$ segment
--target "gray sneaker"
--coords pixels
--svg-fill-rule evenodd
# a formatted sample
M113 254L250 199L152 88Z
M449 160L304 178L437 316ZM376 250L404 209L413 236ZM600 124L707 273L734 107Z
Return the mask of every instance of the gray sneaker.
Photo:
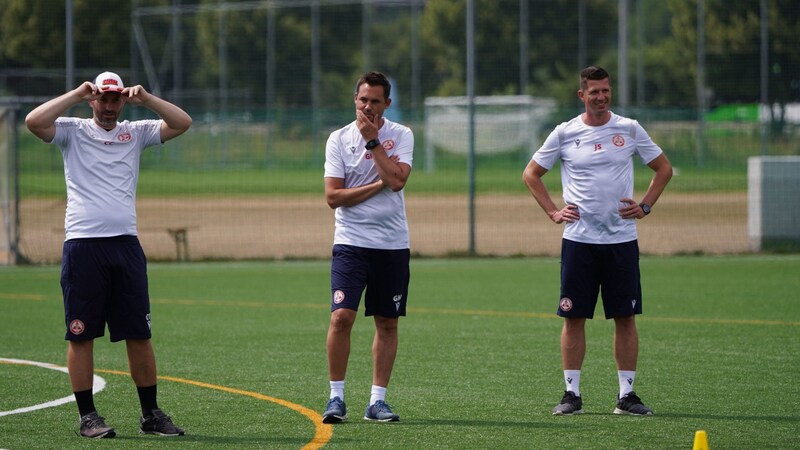
M565 391L560 403L553 408L552 413L554 415L568 415L581 414L583 413L582 406L582 399L580 396L576 396L573 391Z
M344 401L339 396L330 399L322 416L323 420L323 423L339 423L347 420L346 406Z
M367 407L365 411L364 420L382 422L396 422L400 420L400 416L393 413L389 405L381 400L379 400L375 403Z
M633 391L618 400L617 405L614 411L614 414L641 415L652 415L653 411L648 407L644 405L639 397Z
M185 434L184 430L178 427L174 424L169 416L159 409L154 409L151 415L140 417L140 434L152 434L162 436L181 436Z
M80 418L80 435L84 437L97 439L106 438L111 438L115 437L115 430L104 422L104 418L99 416L99 415L96 411L85 415Z

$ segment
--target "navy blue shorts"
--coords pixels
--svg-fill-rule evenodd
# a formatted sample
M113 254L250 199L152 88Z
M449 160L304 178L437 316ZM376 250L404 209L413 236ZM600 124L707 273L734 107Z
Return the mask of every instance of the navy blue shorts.
M562 239L561 284L561 297L557 314L562 317L581 318L593 318L599 294L601 294L606 319L617 317L628 317L642 313L642 294L640 280L638 240L616 244L586 244Z
M397 317L406 315L407 296L410 277L410 249L390 250L371 249L347 245L335 244L333 248L331 267L331 312L343 307L358 311L362 294L366 287L365 304L365 316Z
M136 236L119 236L107 238L84 238L65 241L63 247L61 281L64 302L66 326L66 340L89 340L103 336L107 324L112 342L128 339L147 339L151 338L150 321L150 309L146 260L143 250Z

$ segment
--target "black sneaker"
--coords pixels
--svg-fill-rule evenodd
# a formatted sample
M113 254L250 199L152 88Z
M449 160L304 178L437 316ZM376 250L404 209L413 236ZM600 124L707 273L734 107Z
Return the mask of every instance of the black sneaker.
M85 415L80 418L80 435L84 437L97 439L104 438L111 438L115 437L115 430L104 422L104 418L99 416L99 415L96 411Z
M184 435L184 430L178 427L174 424L169 416L159 409L154 409L151 415L140 417L140 434L153 434L163 436L180 436Z
M565 391L561 402L553 408L552 413L554 415L570 415L583 413L582 406L582 399L580 396L576 396L573 391Z
M618 400L614 413L615 414L642 415L652 415L653 411L648 407L644 405L639 397L633 391Z

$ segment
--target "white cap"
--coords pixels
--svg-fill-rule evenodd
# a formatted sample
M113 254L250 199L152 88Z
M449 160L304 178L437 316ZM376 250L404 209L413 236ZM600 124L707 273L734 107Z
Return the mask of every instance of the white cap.
M115 73L111 72L104 72L99 74L94 81L94 84L103 92L122 92L125 87L120 76Z

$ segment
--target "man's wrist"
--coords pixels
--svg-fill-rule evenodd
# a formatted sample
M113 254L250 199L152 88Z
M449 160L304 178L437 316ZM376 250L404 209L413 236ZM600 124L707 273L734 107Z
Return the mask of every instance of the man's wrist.
M366 143L365 148L370 151L377 147L381 144L379 140L376 138L370 140Z

